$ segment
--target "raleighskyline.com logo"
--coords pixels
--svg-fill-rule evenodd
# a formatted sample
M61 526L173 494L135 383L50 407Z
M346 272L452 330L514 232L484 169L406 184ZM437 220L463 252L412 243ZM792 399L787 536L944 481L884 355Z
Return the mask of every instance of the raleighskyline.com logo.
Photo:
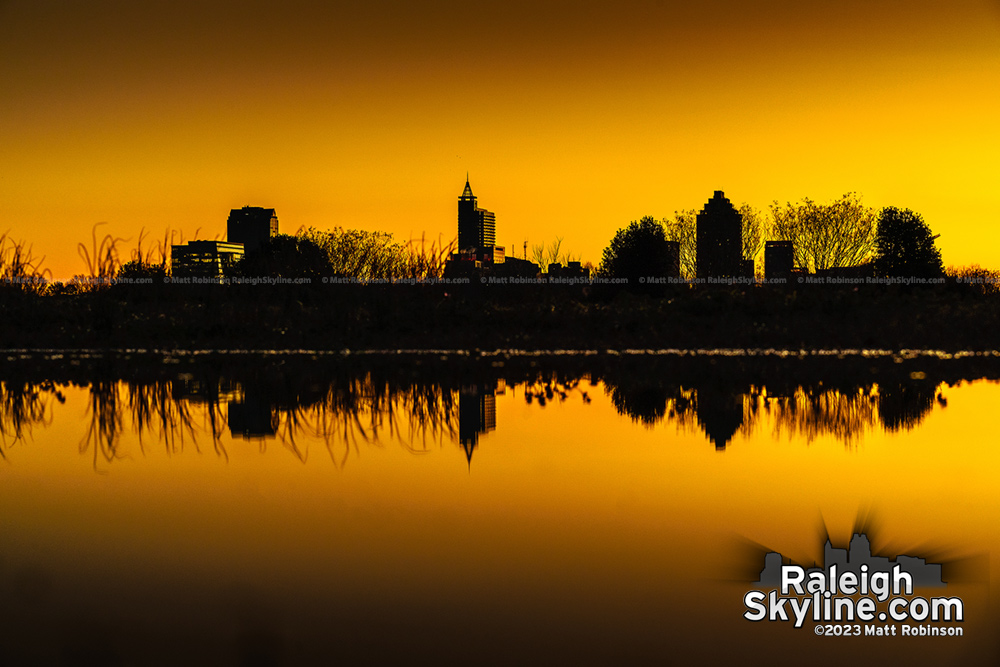
M870 541L864 533L854 533L848 549L836 549L826 540L823 565L810 568L785 563L780 552L767 553L759 581L753 583L757 588L744 595L744 618L751 621L792 622L795 628L801 628L808 619L817 623L814 634L842 636L860 635L883 636L962 636L962 626L945 625L964 621L964 603L959 597L931 597L913 596L914 588L946 588L940 564L928 563L922 558L900 555L895 560L871 555ZM903 623L914 622L927 624L894 626L890 622Z

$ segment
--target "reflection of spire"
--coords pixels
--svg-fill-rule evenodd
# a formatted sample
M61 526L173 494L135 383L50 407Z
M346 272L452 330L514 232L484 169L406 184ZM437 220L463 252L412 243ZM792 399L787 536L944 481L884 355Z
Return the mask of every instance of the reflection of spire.
M470 466L473 453L478 446L479 436L495 429L496 425L496 413L495 402L496 384L489 385L483 384L465 386L461 388L459 396L459 440Z

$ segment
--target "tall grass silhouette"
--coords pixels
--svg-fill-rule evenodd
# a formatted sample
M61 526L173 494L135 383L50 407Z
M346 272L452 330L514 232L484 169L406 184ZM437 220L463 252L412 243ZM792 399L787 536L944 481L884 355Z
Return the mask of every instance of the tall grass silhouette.
M14 241L6 232L0 235L0 286L17 292L38 295L47 293L47 286L51 278L51 271L42 268L44 257L36 258L33 254L31 245L27 245L22 241Z

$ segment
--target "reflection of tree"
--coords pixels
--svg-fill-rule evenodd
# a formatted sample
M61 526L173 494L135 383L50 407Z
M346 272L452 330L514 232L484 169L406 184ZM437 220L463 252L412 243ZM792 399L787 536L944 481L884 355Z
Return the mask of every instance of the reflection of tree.
M62 394L50 380L36 384L24 382L5 382L0 382L0 458L5 458L5 449L11 444L30 437L32 427L37 424L47 427L51 422L51 401L53 397L61 403L66 401Z
M550 401L557 399L561 402L566 400L573 394L579 394L584 403L590 403L589 393L580 386L583 377L569 377L551 374L537 374L523 381L523 391L525 400L529 404L536 402L543 407Z
M822 435L831 435L846 444L854 443L864 431L872 429L878 424L877 405L878 398L869 386L852 389L829 389L797 388L789 395L772 395L770 391L763 400L764 410L773 417L775 438L783 434L803 438L809 443Z
M666 382L646 381L631 382L627 380L615 383L606 380L606 385L611 397L612 403L618 412L628 416L634 421L650 427L662 420L678 421L685 425L690 424L694 416L694 407L693 392L678 385Z
M917 426L932 408L937 392L937 388L934 383L922 381L910 381L912 382L879 386L878 415L887 431L909 430Z
M717 448L723 449L736 433L743 429L748 416L747 393L720 383L707 384L698 388L685 387L665 381L652 381L648 380L635 382L628 380L614 382L606 381L612 402L619 413L627 415L634 421L650 427L662 421L674 422L682 429L700 427Z
M751 387L743 389L737 384L705 383L693 389L647 380L605 381L615 409L636 421L650 427L662 421L675 423L685 429L696 423L717 448L724 448L736 433L750 434L764 416L770 417L775 437L786 435L811 442L821 436L831 436L846 444L854 443L864 432L880 425L888 431L914 428L930 410L936 398L943 404L945 399L938 397L935 382L911 382L876 387L871 385L837 388L802 386Z

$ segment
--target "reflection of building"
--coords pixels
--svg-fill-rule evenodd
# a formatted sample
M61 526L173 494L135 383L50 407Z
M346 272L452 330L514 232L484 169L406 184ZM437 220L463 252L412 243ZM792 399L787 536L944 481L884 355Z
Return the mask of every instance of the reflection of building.
M696 270L698 279L713 278L727 278L738 277L746 274L742 253L742 217L721 190L716 192L697 216L696 241ZM749 274L753 271L751 262Z
M708 437L714 444L717 450L723 450L743 424L744 420L744 394L728 392L722 390L701 388L696 390L696 418Z
M243 257L245 247L240 243L236 243L216 241L192 241L186 244L171 246L171 275L175 277L221 278L227 270Z
M227 240L231 243L243 243L246 252L251 252L257 250L271 237L278 233L278 220L274 209L246 206L241 209L232 209L227 222Z
M198 403L216 404L233 400L240 394L234 382L226 378L217 378L205 379L196 377L190 374L183 374L171 382L171 394L173 399L178 401L183 400Z
M479 384L463 386L460 390L459 399L459 434L460 444L465 451L467 459L471 465L472 453L478 445L479 436L495 429L496 425L496 385Z
M228 424L232 437L241 436L245 439L269 437L274 436L276 431L271 403L266 397L252 390L245 390L242 398L228 402Z

